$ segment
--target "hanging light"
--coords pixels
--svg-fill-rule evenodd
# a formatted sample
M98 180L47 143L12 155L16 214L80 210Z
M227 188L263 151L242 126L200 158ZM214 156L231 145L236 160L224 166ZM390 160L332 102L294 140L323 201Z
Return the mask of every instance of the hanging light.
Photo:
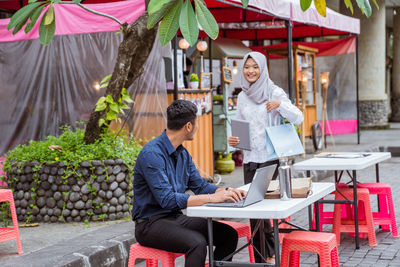
M200 71L201 73L204 72L203 64L204 65L203 59L203 55L204 51L206 51L208 47L207 42L203 41L200 41L198 42L196 47L199 52L200 50L201 60L201 66Z
M206 41L199 41L197 44L197 50L200 50L198 51L203 52L207 50L208 46Z
M235 59L233 62L233 70L232 68L233 75L237 75L238 71L237 63Z
M183 37L181 40L180 38L179 44L179 48L182 48L180 49L185 50L189 48L189 44Z
M183 51L183 70L186 71L186 49L188 49L190 45L189 44L183 37L181 40L180 38L179 45L179 49L180 47Z

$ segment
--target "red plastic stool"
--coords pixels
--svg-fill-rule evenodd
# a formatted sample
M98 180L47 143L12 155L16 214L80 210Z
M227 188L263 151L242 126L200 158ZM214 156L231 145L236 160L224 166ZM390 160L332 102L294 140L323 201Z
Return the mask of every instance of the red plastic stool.
M324 211L323 204L324 203L320 203L318 204L319 214L319 219L320 227L319 231L322 232L323 230L323 225L328 224L333 224L333 211ZM350 205L341 204L346 206L345 207L344 209L342 205L342 212L341 214L342 218L349 218L349 217L351 213L351 209ZM316 229L315 210L314 208L313 212L312 227L312 229ZM347 184L343 183L337 183L335 188L348 188ZM335 191L330 194L334 194L337 192Z
M143 246L138 243L134 243L136 244L131 245L129 255L128 267L134 267L136 259L146 259L146 267L158 267L158 260L162 261L161 262L163 267L175 267L175 259L179 257L185 255L180 253L174 253L161 250L153 248Z
M368 189L364 188L360 188L357 190L358 208L359 214L363 212L360 210L362 207L364 216L366 218L359 217L359 233L367 233L368 238L369 242L369 246L377 246L376 242L376 238L373 219ZM351 233L355 233L355 226L354 219L342 219L341 216L342 204L334 204L334 218L332 232L336 234L337 244L340 245L340 234L343 232ZM340 190L341 194L337 193L335 195L335 200L345 200L344 196L348 199L354 199L353 194L353 188L345 188ZM361 201L363 204L360 205Z
M321 267L328 266L339 266L338 252L337 247L336 240L336 236L331 233L316 232L300 231L293 231L285 236L283 240L281 262L281 267L289 267L299 266L300 262L300 252L311 252L319 254L320 264Z
M251 228L249 223L244 223L229 221L218 221L220 222L228 225L235 229L237 231L238 235L239 238L244 237L248 238L247 239L247 243L250 240L251 236ZM250 261L252 263L254 263L255 262L253 246L249 244L248 249Z
M20 238L18 224L16 212L12 190L8 189L0 189L0 202L4 202L8 201L10 205L11 214L12 216L13 228L0 228L0 242L3 242L15 239L17 244L18 254L23 254Z
M384 231L390 231L390 226L392 229L392 238L399 238L394 207L391 188L390 185L383 183L360 183L356 185L359 188L365 188L369 190L369 195L378 195L379 203L379 212L372 212L373 216L373 220L375 225L380 225ZM362 213L363 217L366 216Z

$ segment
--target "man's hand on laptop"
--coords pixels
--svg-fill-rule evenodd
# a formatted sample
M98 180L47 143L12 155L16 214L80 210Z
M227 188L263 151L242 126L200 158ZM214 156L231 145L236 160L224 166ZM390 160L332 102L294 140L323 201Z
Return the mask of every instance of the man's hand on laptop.
M229 188L219 188L215 193L211 195L211 198L212 202L219 203L223 202L228 201L236 202L241 200L245 197L246 197L247 192L243 190L239 189Z
M235 146L239 144L240 142L239 137L231 136L229 137L228 138L228 142L230 146Z

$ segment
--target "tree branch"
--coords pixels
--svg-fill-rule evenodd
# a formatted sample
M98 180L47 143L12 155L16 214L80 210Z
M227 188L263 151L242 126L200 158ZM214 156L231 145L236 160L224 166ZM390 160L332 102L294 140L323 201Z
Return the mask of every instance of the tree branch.
M75 4L82 8L83 9L91 13L101 16L106 17L113 20L119 24L121 26L124 24L116 18L110 15L100 12L93 10L79 3L72 2L68 1L62 1L59 3L64 4Z

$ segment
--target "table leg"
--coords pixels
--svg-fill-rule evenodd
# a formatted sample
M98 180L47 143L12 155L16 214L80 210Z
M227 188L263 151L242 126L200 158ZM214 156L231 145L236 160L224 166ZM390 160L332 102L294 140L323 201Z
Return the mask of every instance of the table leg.
M213 231L212 218L207 218L208 233L209 245L209 267L214 267L214 263L213 246Z
M357 183L356 172L354 169L352 172L353 190L353 194L354 206L353 204L354 210L355 229L355 237L356 249L358 249L360 248L359 241L359 229L358 212L358 208L357 189Z
M311 231L313 230L312 221L312 205L309 205L308 208L308 212L309 226L309 230Z
M274 238L275 248L275 266L280 266L280 250L279 233L279 226L278 219L273 219Z
M375 165L376 177L376 182L378 183L380 182L379 169L379 164L377 164ZM380 212L380 204L379 195L377 195L377 200L378 212ZM378 227L381 228L381 226Z
M264 231L265 229L264 220L260 220L260 226L258 232L259 230L260 246L261 254L265 259L267 258L266 254L265 241L265 236Z
M317 201L315 202L314 203L315 216L316 226L316 231L319 232L320 232L320 222L319 207L319 202ZM311 208L311 205L310 206Z

